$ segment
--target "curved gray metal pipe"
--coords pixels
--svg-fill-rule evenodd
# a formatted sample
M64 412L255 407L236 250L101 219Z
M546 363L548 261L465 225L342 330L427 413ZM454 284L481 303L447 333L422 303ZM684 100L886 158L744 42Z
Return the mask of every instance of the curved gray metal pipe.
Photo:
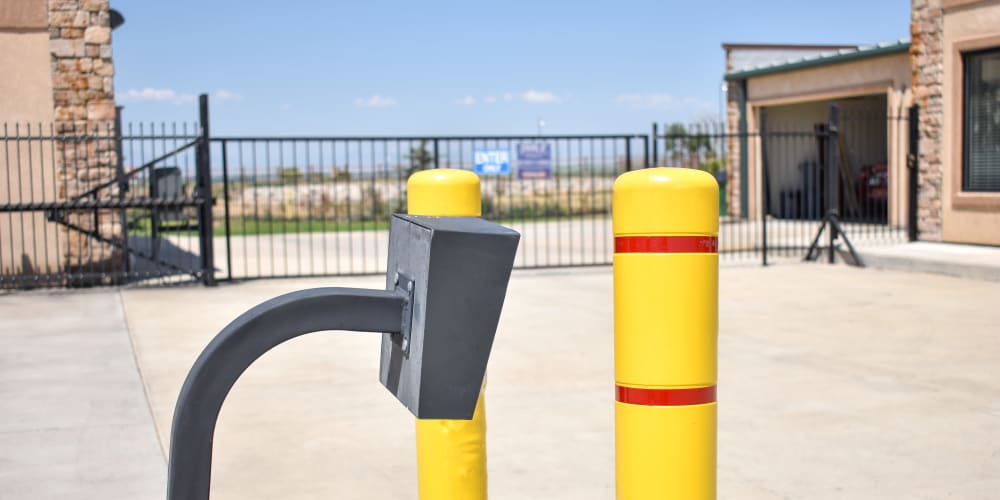
M318 288L294 292L274 298L251 309L232 322L217 335L199 356L184 382L175 409L172 426L168 472L168 500L205 500L209 499L213 437L216 423L223 401L238 378L252 363L267 351L285 341L307 333L330 330L348 330L395 333L401 332L405 305L408 299L406 292L344 288Z

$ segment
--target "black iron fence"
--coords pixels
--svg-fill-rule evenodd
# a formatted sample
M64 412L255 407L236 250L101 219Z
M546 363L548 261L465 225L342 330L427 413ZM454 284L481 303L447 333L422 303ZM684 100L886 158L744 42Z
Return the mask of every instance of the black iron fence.
M173 230L182 235L194 228L196 233L186 239L198 241L199 208L206 205L206 196L197 187L198 164L207 174L208 161L198 149L205 142L199 125L137 125L122 129L119 122L111 122L82 128L33 125L5 125L2 143L5 167L0 176L0 288L107 285L149 280L168 281L205 280L207 267L197 253L191 254L162 235Z
M768 262L768 258L803 258L832 209L840 232L858 247L906 240L913 193L907 162L910 116L838 115L809 127L781 123L762 112L757 130L742 134L727 132L718 124L655 126L651 135L392 137L210 137L207 101L203 96L199 123L115 125L85 130L8 126L3 136L4 171L0 172L0 288L192 281L384 273L388 214L406 210L406 178L416 171L437 168L476 169L478 154L501 160L481 174L483 216L517 229L523 237L515 265L520 268L603 265L612 263L611 192L615 177L629 170L662 164L712 172L720 184L720 256L724 259Z
M782 257L801 259L810 248L832 209L842 230L839 236L860 247L902 242L915 238L908 234L915 183L908 160L911 145L910 122L915 119L916 108L895 114L880 112L839 113L839 107L831 106L828 115L817 123L804 124L802 118L784 121L771 118L766 109L760 113L757 129L742 134L724 132L718 124L653 126L652 157L654 164L702 169L715 175L720 185L720 255L736 259L757 259L766 264L769 258Z
M517 228L524 235L516 263L519 268L610 264L613 249L609 246L611 187L618 174L645 165L645 136L619 135L580 135L570 136L424 137L229 137L212 139L216 178L222 201L215 209L216 235L226 238L215 246L226 250L220 274L236 279L281 276L384 273L388 215L406 210L406 178L416 171L435 168L475 169L477 151L499 152L506 160L508 170L501 175L481 175L483 217Z

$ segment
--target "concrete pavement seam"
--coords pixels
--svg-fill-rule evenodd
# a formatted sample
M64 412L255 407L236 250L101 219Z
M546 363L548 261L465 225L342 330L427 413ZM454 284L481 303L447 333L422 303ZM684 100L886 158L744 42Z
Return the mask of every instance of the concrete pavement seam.
M156 419L152 405L151 397L149 388L144 376L138 359L138 355L127 309L124 300L123 290L119 288L117 293L124 320L124 325L131 349L133 361L138 375L142 385L148 413L153 425L154 430L158 444L161 450L161 456L163 457L165 466L168 462L168 452L160 437L161 435L158 423Z

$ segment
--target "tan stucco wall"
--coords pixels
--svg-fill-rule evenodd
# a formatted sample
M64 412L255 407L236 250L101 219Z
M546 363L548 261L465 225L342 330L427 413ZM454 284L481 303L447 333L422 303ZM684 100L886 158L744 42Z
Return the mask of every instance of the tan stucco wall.
M50 123L53 119L52 72L50 60L49 35L48 30L16 32L0 30L0 89L0 122L15 122Z
M13 30L36 29L46 30L48 27L47 0L3 0L0 4L0 30Z
M943 30L944 71L943 84L943 132L941 140L943 178L942 209L943 237L944 241L1000 245L1000 193L980 194L961 193L962 145L962 68L960 51L994 47L1000 47L1000 2L988 1L963 5L945 10Z
M7 135L39 135L40 129L46 135L51 135L51 124L54 119L51 60L48 29L38 30L0 30L0 127L6 126ZM58 270L61 259L56 225L47 222L41 211L0 215L0 274L19 274L33 271ZM53 181L55 174L51 143L34 141L29 148L27 143L8 147L7 157L0 161L0 202L54 201L56 197ZM45 3L41 2L43 15Z
M908 86L911 79L909 57L907 52L817 67L753 77L748 80L748 100L758 105L768 105L812 101L829 98L871 94L884 91L887 87L898 88Z

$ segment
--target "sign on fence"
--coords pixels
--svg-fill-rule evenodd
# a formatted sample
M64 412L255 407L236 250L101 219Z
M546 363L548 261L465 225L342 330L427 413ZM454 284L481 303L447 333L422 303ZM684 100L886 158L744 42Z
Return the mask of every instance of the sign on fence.
M539 143L519 143L517 147L518 179L527 179L542 178L546 179L551 177L551 144L547 143Z
M475 148L474 153L474 170L477 175L510 175L510 157L508 149L482 148Z

